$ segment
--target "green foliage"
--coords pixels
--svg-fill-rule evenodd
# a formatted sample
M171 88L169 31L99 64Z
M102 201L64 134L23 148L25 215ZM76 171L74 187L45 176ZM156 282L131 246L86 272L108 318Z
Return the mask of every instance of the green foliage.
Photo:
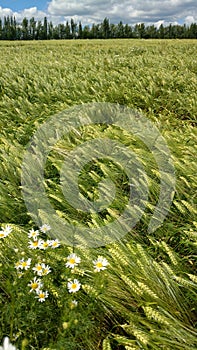
M0 240L0 340L7 335L21 349L38 349L59 350L64 349L89 350L174 349L191 350L197 347L196 321L196 289L197 285L196 268L197 225L196 220L196 132L195 125L197 113L196 100L196 41L140 41L136 40L104 41L97 40L84 42L72 41L1 43L0 82L0 112L1 142L0 161L0 214L2 225L11 224L14 232ZM160 177L157 164L147 148L137 137L115 127L89 126L63 138L48 155L45 171L45 189L51 203L60 217L91 227L104 225L118 216L124 209L129 194L128 179L125 170L106 159L88 162L79 176L79 187L84 196L90 200L98 198L98 183L103 179L111 178L116 187L116 196L108 210L103 210L99 215L85 214L76 210L65 201L61 191L59 174L65 153L96 137L107 137L117 140L134 150L145 167L149 189L149 202L141 220L121 241L92 250L77 248L83 262L83 267L76 268L74 274L83 281L83 287L77 294L78 306L74 309L70 304L72 299L67 289L67 280L72 276L70 271L65 273L65 258L73 249L63 245L56 250L36 251L29 250L27 232L34 224L27 212L21 192L21 164L26 146L37 127L50 116L71 106L89 102L109 102L123 104L141 111L156 125L167 142L173 158L176 174L176 193L169 213L162 226L152 234L147 234L147 227L159 195ZM14 265L22 257L31 258L34 263L40 258L52 267L52 273L44 277L46 287L50 294L44 303L40 303L29 290L28 284L32 277L29 270L20 279ZM106 257L110 266L101 274L92 274L92 262L98 254Z

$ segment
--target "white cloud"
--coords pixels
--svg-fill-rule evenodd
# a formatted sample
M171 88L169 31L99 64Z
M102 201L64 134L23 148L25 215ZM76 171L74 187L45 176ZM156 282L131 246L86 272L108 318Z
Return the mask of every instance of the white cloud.
M0 5L0 17L9 16L10 16L14 13L13 12L11 9L7 8L2 8Z
M106 17L108 17L112 23L118 23L121 19L124 23L128 23L132 24L141 22L148 23L155 23L162 20L167 23L176 23L179 21L183 22L187 18L192 16L197 17L197 13L196 0L145 0L141 1L137 0L98 0L76 0L51 0L48 6L48 10L49 14L63 16L67 18L73 17L83 19L82 21L100 22Z
M15 17L17 22L20 23L25 17L28 19L34 17L36 21L43 21L44 17L46 16L48 19L48 21L52 21L54 25L61 23L63 19L63 17L61 16L53 16L46 12L38 10L37 7L33 7L16 12L17 11L12 11L11 9L7 8L2 8L0 5L0 18L5 18L3 17L11 16Z
M37 9L37 7L33 7L17 12L15 12L8 8L4 8L0 7L0 17L8 16L12 15L16 17L17 21L21 21L25 17L30 18L35 16L35 20L42 20L45 16L55 24L69 20L72 18L77 22L81 21L84 24L100 23L105 17L109 18L111 23L117 23L121 21L125 23L133 24L137 23L154 24L158 26L162 23L166 25L170 23L183 23L190 24L193 22L197 22L197 11L196 0L120 0L52 0L48 2L48 8L45 12Z
M15 16L15 17L17 21L21 21L24 17L28 18L35 17L36 20L41 20L45 17L43 16L47 16L47 13L39 10L38 11L37 7L33 7L26 9L23 10L18 12L12 10L8 8L4 8L0 7L0 17L2 18L5 16Z
M197 14L194 18L194 16L187 16L185 19L185 23L189 25L193 23L197 23Z

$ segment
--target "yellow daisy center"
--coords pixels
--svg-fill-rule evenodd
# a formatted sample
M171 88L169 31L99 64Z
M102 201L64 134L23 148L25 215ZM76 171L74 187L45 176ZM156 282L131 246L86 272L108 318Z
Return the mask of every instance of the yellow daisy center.
M35 282L31 284L32 289L37 289L38 288L38 284L39 283Z
M4 237L5 234L4 233L0 233L0 237Z
M77 284L75 283L73 283L71 287L71 289L76 289L77 288Z
M69 261L70 264L75 264L75 258L71 258Z
M36 242L33 242L33 246L38 246L38 241L34 241Z
M98 268L104 267L103 266L102 262L97 262L96 265Z
M25 267L27 266L27 262L22 262L22 266Z
M40 266L38 266L35 268L39 271L42 270L42 266L38 265Z
M44 298L45 297L44 293L40 293L39 296L39 298Z

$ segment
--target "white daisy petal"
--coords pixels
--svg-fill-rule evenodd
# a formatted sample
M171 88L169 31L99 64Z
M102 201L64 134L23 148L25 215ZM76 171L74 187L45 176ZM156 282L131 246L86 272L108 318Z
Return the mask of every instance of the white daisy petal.
M50 225L46 224L44 224L40 227L40 231L44 233L48 232L51 228Z
M47 292L49 291L45 291L39 290L38 289L36 298L38 298L38 301L43 302L44 302L46 298L48 298L49 293Z
M78 265L81 261L81 258L79 257L74 253L70 254L67 258L67 260L66 267L73 268Z
M96 272L100 272L101 270L105 270L109 263L108 263L107 259L101 256L97 256L99 257L95 260L93 260L94 267Z
M67 284L67 285L69 292L69 293L73 293L77 292L80 288L81 286L80 282L76 279L72 280L74 281L69 281Z
M31 286L30 292L34 291L38 292L37 291L41 289L43 285L40 279L36 277L33 277L35 278L31 281L30 282L28 285L30 288Z

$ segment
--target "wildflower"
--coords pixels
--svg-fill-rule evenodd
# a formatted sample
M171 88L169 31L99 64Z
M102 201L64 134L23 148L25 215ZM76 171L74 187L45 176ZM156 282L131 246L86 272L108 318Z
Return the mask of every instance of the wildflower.
M34 277L33 281L29 281L31 282L27 285L31 287L30 292L35 291L36 291L36 292L42 288L43 284L42 284L40 279L37 279L38 278Z
M0 346L0 350L17 350L15 346L11 344L8 337L5 337L3 341L3 346Z
M52 242L48 240L46 241L42 241L42 242L39 247L41 249L45 250L50 246L50 242Z
M51 271L50 267L47 265L46 266L43 262L42 267L43 269L42 274L43 276L49 274Z
M46 275L51 272L51 271L49 266L44 264L45 263L38 263L38 265L37 263L33 269L34 272L37 273L38 276L42 276Z
M37 230L31 229L30 231L29 229L28 237L30 238L37 239L38 235L39 235L39 231Z
M80 282L76 279L72 280L74 281L69 281L67 285L69 292L70 293L74 293L78 291L79 290L81 286Z
M95 260L93 260L94 267L96 272L100 272L101 270L105 270L107 265L108 265L108 263L107 259L101 256L97 256L99 257Z
M6 234L2 229L0 232L0 239L3 238L4 238L9 234Z
M50 225L46 224L44 224L40 227L40 231L44 233L45 233L51 229Z
M17 274L18 278L20 278L25 274L22 272L18 272Z
M41 250L41 247L44 241L40 239L38 240L31 241L27 242L29 243L29 248L31 249L35 249L40 248Z
M62 325L63 329L67 329L69 326L69 322L63 322Z
M24 259L24 258L20 260L19 263L18 268L26 270L30 267L31 262L31 258L29 258L26 262Z
M43 267L42 269L42 264L38 263L31 269L40 276L42 276L42 271Z
M67 258L67 260L66 267L73 268L80 263L81 259L82 258L78 257L75 253L70 254Z
M10 234L12 231L12 227L10 225L6 225L4 229L3 227L3 231L8 234Z
M79 303L75 300L72 300L70 306L71 309L75 308L78 304Z
M3 238L7 237L12 231L12 230L11 226L7 225L6 224L5 228L2 228L1 232L0 230L0 239Z
M60 243L58 239L54 239L56 240L51 240L50 243L51 248L54 248L52 249L59 247L60 245Z
M47 298L49 294L48 291L45 291L45 292L41 290L39 290L38 289L36 298L38 298L38 301L43 302L44 302L46 298Z
M15 267L17 270L21 268L21 262L19 261L15 263Z

